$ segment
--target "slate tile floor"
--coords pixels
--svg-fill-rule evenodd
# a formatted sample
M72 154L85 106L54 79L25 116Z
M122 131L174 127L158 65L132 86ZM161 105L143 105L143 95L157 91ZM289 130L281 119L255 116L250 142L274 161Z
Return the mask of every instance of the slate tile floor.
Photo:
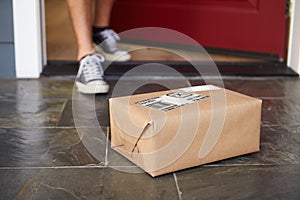
M107 95L86 96L72 93L74 83L72 78L60 77L56 78L42 78L38 80L0 80L0 199L131 199L271 199L300 199L300 80L295 78L224 78L225 87L245 94L263 99L261 151L257 153L242 156L161 176L154 179L111 150L106 139L109 138L108 98L112 96L125 95L130 93L132 89L137 93L149 92L163 90L168 86L174 88L203 84L203 80L192 78L188 81L184 81L174 78L153 77L149 80L136 78L125 80L118 84L118 80L112 77L109 80L113 90ZM138 88L136 86L146 82L151 83ZM88 142L89 135L94 139L92 144ZM76 112L74 120L72 110ZM104 135L95 134L102 131ZM113 92L118 89L117 94ZM136 172L130 173L124 171Z

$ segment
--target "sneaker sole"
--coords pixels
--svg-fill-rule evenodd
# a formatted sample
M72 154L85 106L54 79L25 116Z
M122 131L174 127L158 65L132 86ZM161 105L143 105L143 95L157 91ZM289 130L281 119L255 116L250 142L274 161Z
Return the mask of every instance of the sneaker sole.
M89 94L107 93L108 93L109 89L109 85L99 85L92 87L94 86L88 86L79 82L76 82L76 85L77 89L80 93Z
M94 44L94 45L96 52L101 53L106 59L110 61L121 62L125 62L130 60L131 59L131 55L127 53L128 54L124 54L121 56L116 57L116 56L105 52L97 45Z

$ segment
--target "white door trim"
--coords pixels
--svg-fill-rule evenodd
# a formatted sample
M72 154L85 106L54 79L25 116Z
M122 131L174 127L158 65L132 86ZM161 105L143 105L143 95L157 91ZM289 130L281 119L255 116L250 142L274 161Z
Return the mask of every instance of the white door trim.
M291 19L289 37L288 56L287 65L297 72L299 75L300 73L300 0L292 0L291 3Z
M43 32L44 28L43 27L45 23L41 7L44 6L43 0L13 0L13 11L14 33L15 59L16 78L38 78L42 70L44 64L43 59L45 59L45 53L43 47L45 40L45 35Z
M40 6L41 14L40 12L41 19L40 23L41 27L41 36L42 52L43 56L42 60L43 66L46 66L47 64L47 54L46 37L46 19L45 15L46 17L45 10L45 0L40 0Z

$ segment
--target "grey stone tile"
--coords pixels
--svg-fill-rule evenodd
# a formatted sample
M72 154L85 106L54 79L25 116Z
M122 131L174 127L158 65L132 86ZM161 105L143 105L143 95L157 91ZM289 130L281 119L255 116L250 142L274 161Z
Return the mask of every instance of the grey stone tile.
M19 169L0 169L0 195L2 199L63 199L67 200L72 199L90 199L88 200L99 199L103 200L110 199L146 199L144 200L168 199L173 200L178 198L176 187L173 176L171 175L162 176L154 179L145 174L134 174L121 172L108 168L88 168L74 169Z
M85 96L78 99L68 99L66 103L63 111L57 125L59 127L92 127L105 126L109 126L108 98L104 96Z
M0 199L159 199L178 199L174 178L171 174L158 177L153 179L123 157L107 147L107 131L104 127L109 126L108 98L112 97L186 87L190 84L195 85L205 84L202 80L191 80L190 83L181 80L169 79L146 78L142 81L133 79L122 80L114 79L108 80L111 85L111 89L108 95L72 95L74 80L52 79L43 78L38 80L0 80ZM229 159L177 172L179 188L183 193L182 199L299 199L300 171L300 118L299 114L300 80L288 78L274 79L224 79L225 88L263 99L261 146L260 152ZM76 106L72 105L72 100L76 101ZM75 110L76 128L74 121Z
M271 165L294 164L300 164L300 148L299 150L300 142L300 126L294 126L280 127L266 127L262 128L261 132L260 151L258 152L229 159L213 163L207 165L215 165L219 166L228 165Z
M133 77L131 78L126 77L128 78L123 78L115 80L116 79L107 81L109 82L111 86L110 95L108 96L113 97L126 96L134 94L146 93L153 92L161 91L171 89L176 89L190 86L187 79L179 78L163 78L153 77L137 78Z
M267 165L299 164L300 164L300 126L295 126L293 127L264 127L261 132L260 151L258 152L227 159L220 161L208 164L205 165L210 166L228 166ZM132 171L140 171L139 167L134 169L135 165L111 149L109 147L108 156L108 165L120 169Z
M74 84L74 80L70 80L58 79L60 80L52 79L42 78L40 79L21 79L17 80L13 79L4 79L0 80L0 99L11 97L25 98L29 99L46 98L72 98L72 89Z
M237 92L240 92L247 95L262 98L286 98L293 99L295 100L300 98L300 83L298 78L274 78L274 79L250 80L244 80L242 84L237 88Z
M276 127L264 128L261 138L261 151L259 155L260 159L267 163L270 163L275 165L286 164L300 164L300 126L286 126L284 127Z
M179 188L182 193L182 200L199 199L300 199L300 193L299 189L300 181L300 165L280 165L278 166L247 166L225 167L199 167L176 173L178 182Z
M58 127L74 127L76 122L76 127L81 126L87 127L94 126L109 126L109 106L108 102L109 98L129 95L136 94L166 90L169 88L174 88L187 87L187 82L184 80L161 80L157 81L152 79L143 80L137 79L139 80L110 80L109 82L111 86L110 92L106 95L86 95L75 92L72 99L68 99L63 111L60 119L58 123ZM77 120L74 122L74 118Z
M59 120L57 124L57 127L75 127L75 124L73 116L72 105L72 100L68 99L67 101L66 99L66 102L62 112ZM87 118L86 116L85 118Z
M286 78L288 79L277 79L255 80L249 80L245 79L237 80L224 80L224 84L225 88L244 94L263 99L262 116L262 126L287 125L300 125L300 119L300 81L297 79ZM202 80L191 80L192 86L204 84Z
M300 99L300 84L299 79L295 78L264 78L266 79L260 78L242 78L230 79L223 78L223 84L225 88L247 95L254 97L263 98L279 98ZM191 84L195 86L196 85L202 85L206 83L202 80L190 80ZM212 79L207 82L218 86L223 86L220 82L221 80L216 80Z
M263 100L262 115L262 125L265 126L274 126L278 125L282 126L295 125L300 125L300 101L295 99L291 99L286 98L282 99L271 99Z
M121 155L110 147L110 142L108 145L107 166L113 169L114 169L125 172L134 173L145 173L143 170L136 166L137 165L133 163L126 158Z
M60 116L65 100L61 99L47 99L35 98L27 99L29 98L15 97L17 98L0 99L0 127L51 127L56 126Z
M61 166L74 166L97 165L104 165L106 158L106 137L102 136L98 128L90 129L77 129L71 128L67 129L47 128L34 128L22 129L10 128L8 129L0 129L0 167L38 167Z

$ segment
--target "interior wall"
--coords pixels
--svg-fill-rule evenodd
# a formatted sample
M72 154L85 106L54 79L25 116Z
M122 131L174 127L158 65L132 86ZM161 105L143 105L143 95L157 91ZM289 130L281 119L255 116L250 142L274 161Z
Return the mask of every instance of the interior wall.
M14 78L16 77L15 66L15 61L14 44L13 23L13 17L12 0L1 0L0 3L0 57L0 78Z

